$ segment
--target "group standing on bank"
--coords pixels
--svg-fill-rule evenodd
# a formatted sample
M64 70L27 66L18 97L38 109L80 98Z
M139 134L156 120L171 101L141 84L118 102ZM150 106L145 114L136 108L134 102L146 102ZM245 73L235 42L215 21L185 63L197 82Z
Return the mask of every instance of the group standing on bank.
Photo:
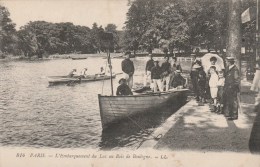
M239 98L238 94L240 90L240 78L239 69L236 67L234 57L227 57L225 62L226 67L222 69L220 66L216 65L217 58L213 56L210 59L210 66L209 70L205 70L200 60L195 57L192 66L190 74L194 93L197 101L199 105L203 105L203 103L207 103L208 101L212 104L211 107L211 111L218 114L222 114L230 120L234 120L238 119L238 109L239 104L238 102Z
M225 61L225 66L222 67L217 63L218 59L213 56L210 59L209 68L205 68L200 59L195 56L192 63L190 74L191 82L196 99L199 105L202 105L209 102L211 107L211 111L218 114L222 114L230 120L234 120L238 119L239 100L240 82L240 78L239 69L236 67L234 58L228 56ZM181 74L182 72L182 68L176 57L171 57L171 63L169 57L164 57L164 62L160 65L159 60L154 60L152 54L149 54L149 59L146 64L145 69L144 86L150 86L153 92L161 92L168 91L171 89L181 89L186 87L188 82ZM127 58L122 61L121 67L125 75L125 77L119 80L120 84L117 91L117 95L132 95L131 90L133 86L133 75L135 70L134 64L130 59L130 53L126 54Z

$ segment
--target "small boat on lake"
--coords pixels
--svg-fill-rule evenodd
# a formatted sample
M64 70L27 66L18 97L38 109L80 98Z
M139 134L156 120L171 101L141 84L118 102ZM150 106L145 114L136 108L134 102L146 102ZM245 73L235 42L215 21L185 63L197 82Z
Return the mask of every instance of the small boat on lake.
M99 105L101 118L102 126L103 129L107 128L109 125L123 119L125 119L132 115L134 115L145 112L159 111L164 107L169 107L172 105L179 103L183 103L187 99L187 95L188 89L179 89L181 90L176 90L172 91L157 93L148 93L126 96L110 96L98 95Z
M111 77L107 75L89 75L85 77L79 76L70 77L68 76L50 76L48 77L48 81L50 86L64 84L68 84L68 85L77 83L81 83L97 81L105 80L109 80ZM115 78L116 76L116 74L114 74L113 73L112 78Z
M70 59L74 60L80 60L87 59L87 57L74 57Z

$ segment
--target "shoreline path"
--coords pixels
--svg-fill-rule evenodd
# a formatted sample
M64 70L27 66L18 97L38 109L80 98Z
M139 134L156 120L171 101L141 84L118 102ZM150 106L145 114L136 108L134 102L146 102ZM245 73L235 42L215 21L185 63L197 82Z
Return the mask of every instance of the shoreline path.
M255 143L260 141L260 136L256 134L250 134L255 121L260 121L260 120L255 120L257 112L259 116L260 111L256 112L254 102L255 94L249 91L251 84L246 81L241 81L241 105L242 111L240 111L238 120L230 121L225 118L224 115L220 115L210 112L209 104L204 104L203 106L199 106L194 98L193 98L177 112L167 119L165 123L154 131L153 136L161 134L164 136L158 141L152 140L145 141L140 148L152 148L160 150L185 151L213 152L221 152L225 151L232 152L242 152L247 153L252 152L252 144L249 148L250 135L252 143L252 135L254 135L253 141ZM258 130L259 133L260 126Z

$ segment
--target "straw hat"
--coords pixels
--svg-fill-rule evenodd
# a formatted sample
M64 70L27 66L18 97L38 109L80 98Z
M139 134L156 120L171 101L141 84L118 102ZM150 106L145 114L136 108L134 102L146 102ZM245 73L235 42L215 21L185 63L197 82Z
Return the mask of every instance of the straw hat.
M229 61L235 61L234 57L226 57L226 60Z
M197 69L197 68L201 68L201 66L197 64L194 64L192 68Z

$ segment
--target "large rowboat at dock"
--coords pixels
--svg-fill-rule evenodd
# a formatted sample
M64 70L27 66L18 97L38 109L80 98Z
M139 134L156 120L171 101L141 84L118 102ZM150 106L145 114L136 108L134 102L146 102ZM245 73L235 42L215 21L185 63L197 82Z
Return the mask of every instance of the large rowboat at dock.
M164 107L169 107L173 105L178 103L182 103L186 101L188 89L178 89L180 90L175 90L166 92L156 93L151 93L141 94L126 96L110 96L98 95L99 105L101 118L102 126L103 129L107 128L110 124L114 123L120 120L128 118L130 116L146 112L149 112L157 110L157 112L161 112L159 111Z

